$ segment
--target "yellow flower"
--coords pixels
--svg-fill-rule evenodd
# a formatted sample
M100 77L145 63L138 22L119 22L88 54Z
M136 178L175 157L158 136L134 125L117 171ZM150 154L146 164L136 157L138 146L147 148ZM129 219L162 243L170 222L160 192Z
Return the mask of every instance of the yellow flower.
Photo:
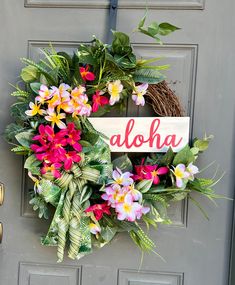
M113 105L120 100L120 95L123 89L123 85L122 85L120 80L118 80L108 83L107 88L108 86L108 93L111 95L109 103L111 104L109 105Z
M24 111L26 112L24 113L28 116L33 116L38 115L36 114L42 115L46 114L46 111L42 109L40 109L41 105L39 103L39 105L36 103L31 102L30 101L29 106L31 110Z
M57 114L55 111L49 110L48 111L48 116L45 116L45 119L48 121L52 122L52 127L54 127L55 123L60 129L64 129L66 128L66 124L60 119L64 119L66 116L66 114L64 113Z

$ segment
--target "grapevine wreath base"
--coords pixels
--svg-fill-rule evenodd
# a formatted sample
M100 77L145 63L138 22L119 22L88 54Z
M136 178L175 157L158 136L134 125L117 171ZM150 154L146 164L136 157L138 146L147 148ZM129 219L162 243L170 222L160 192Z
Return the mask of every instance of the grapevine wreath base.
M157 224L167 224L171 222L167 215L167 210L171 202L175 202L188 198L198 205L190 193L196 192L210 199L217 198L212 188L216 180L197 177L199 170L195 163L199 155L207 149L210 138L196 139L189 145L184 146L177 154L170 147L166 153L152 153L130 158L124 155L112 160L109 145L105 142L103 134L94 129L88 118L92 116L101 116L113 110L124 111L128 100L133 100L138 108L144 108L145 100L150 104L158 116L182 116L183 112L178 99L165 83L165 77L160 71L168 67L151 65L154 60L137 59L130 44L129 38L126 34L114 31L112 45L108 45L95 38L90 45L80 45L72 57L64 52L57 52L53 47L43 50L45 57L38 62L27 59L21 59L27 65L22 69L21 76L24 85L17 88L12 94L18 101L11 106L10 112L14 122L7 126L5 136L8 142L14 145L11 151L25 156L24 167L34 183L34 189L30 203L41 218L49 218L50 224L47 234L40 239L43 245L57 247L58 261L62 261L66 247L70 258L77 259L92 252L92 247L101 247L110 242L120 232L126 232L142 251L154 251L155 245L143 228L143 222L148 226L157 227ZM166 35L178 28L168 23L155 23L146 28L144 26L145 18L140 21L138 31L153 37L160 43L160 36Z

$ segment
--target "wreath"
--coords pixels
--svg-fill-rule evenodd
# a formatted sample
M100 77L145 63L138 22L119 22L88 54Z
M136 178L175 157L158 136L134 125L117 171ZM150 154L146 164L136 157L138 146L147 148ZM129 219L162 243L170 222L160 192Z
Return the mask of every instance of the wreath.
M89 116L101 116L113 110L124 112L128 99L133 100L137 107L143 108L146 102L151 105L157 116L182 116L183 112L178 99L168 86L161 71L168 66L151 65L157 59L137 59L131 46L129 36L121 32L113 31L113 42L108 46L95 37L89 45L81 44L72 56L64 52L58 52L51 46L43 50L44 57L38 63L26 58L21 59L26 65L21 72L22 85L18 84L12 95L18 100L10 107L10 113L15 121L6 127L5 136L8 142L13 145L12 152L25 156L24 167L34 183L34 189L30 203L41 218L51 219L47 234L41 238L41 243L46 246L57 246L57 254L59 263L63 260L65 249L68 248L68 256L74 260L92 252L93 247L101 247L110 242L119 232L127 232L136 245L143 251L155 251L155 245L148 235L144 225L157 227L157 224L167 224L171 222L167 215L167 208L174 202L189 198L198 205L190 193L196 192L210 199L218 198L211 187L216 183L215 179L198 178L199 168L194 164L199 155L208 148L210 137L194 140L191 145L187 145L176 154L170 147L166 153L152 153L130 158L124 155L112 160L111 151L105 140L105 135L95 129L89 120ZM160 36L166 35L179 28L167 23L153 23L145 29L144 25L145 18L140 21L138 30L160 41Z

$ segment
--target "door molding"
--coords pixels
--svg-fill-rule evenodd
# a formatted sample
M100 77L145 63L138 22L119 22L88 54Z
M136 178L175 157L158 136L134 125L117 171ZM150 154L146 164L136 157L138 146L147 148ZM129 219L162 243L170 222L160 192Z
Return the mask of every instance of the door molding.
M25 7L29 7L48 8L52 7L57 8L92 8L90 9L97 8L109 8L109 0L91 0L88 5L87 0L25 0ZM205 0L176 0L178 1L170 0L148 0L147 5L149 9L173 9L180 10L178 9L185 10L203 10L205 6ZM141 0L135 0L137 1L129 0L120 0L119 3L118 8L129 9L146 9L146 2Z

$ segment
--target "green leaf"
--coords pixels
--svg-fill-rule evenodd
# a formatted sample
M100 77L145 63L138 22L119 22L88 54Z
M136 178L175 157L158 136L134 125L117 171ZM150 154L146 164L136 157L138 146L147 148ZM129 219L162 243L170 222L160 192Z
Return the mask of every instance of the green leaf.
M169 23L165 22L163 24L162 22L159 26L159 30L158 33L163 36L165 36L175 31L181 29Z
M195 139L194 143L193 144L194 147L198 148L200 152L202 152L206 150L207 150L207 149L209 145L210 140L213 139L213 136L208 136L210 137L206 137L203 139Z
M22 133L18 133L15 137L16 139L22 146L27 147L29 148L32 141L33 134L31 133L33 132L20 132Z
M49 203L56 207L58 204L60 198L61 190L58 186L54 184L50 181L46 179L42 179L41 181L40 179L40 185L41 189L40 194L44 199L46 203Z
M21 75L20 75L24 82L29 83L34 81L38 79L40 73L39 72L37 68L33 66L29 65L29 66L24 67L21 72Z
M113 166L114 170L115 168L119 168L122 172L132 172L133 170L133 168L132 163L127 154L124 155L117 158L112 161Z
M169 147L169 148L164 156L160 159L159 164L164 165L171 165L174 158L174 154L175 155L171 147Z
M138 25L138 27L139 29L143 27L145 23L147 15L147 9L144 16L142 19L141 19Z
M18 90L13 92L12 91L11 96L17 97L21 97L25 98L29 97L30 93L27 92L23 90Z
M46 203L43 198L39 196L36 196L32 198L29 202L29 204L33 205L33 210L36 211L38 210L38 214L39 218L45 217L43 218L48 219L49 217L49 212L48 207Z
M179 164L183 164L187 166L189 163L194 161L195 159L195 158L188 145L185 146L185 147L176 154L174 159L173 161L173 165L176 166Z
M148 27L148 33L153 37L158 34L159 28L159 24L156 22L152 22Z
M10 115L17 121L22 124L22 121L27 121L28 119L25 113L25 112L28 108L28 103L22 102L18 102L14 104L10 107Z
M37 159L34 154L30 156L25 160L24 167L25 169L29 169L27 170L31 172L31 173L35 175L39 175L40 174L40 170L39 166L41 163L41 161L37 160Z
M30 148L23 146L19 146L12 148L11 151L17 153L15 154L25 155L29 153L30 152Z
M8 125L7 126L4 133L4 137L7 141L11 143L12 142L14 141L16 135L19 133L23 132L25 129L25 128L17 124L13 123L12 123Z
M152 84L156 84L161 82L165 80L166 77L157 70L149 69L137 69L133 75L133 78L135 82L146 83Z
M136 184L136 189L142 193L144 193L148 192L152 185L153 181L151 180L144 180L140 181L140 182Z
M132 51L132 49L130 45L130 40L128 35L124 33L116 31L112 31L114 38L112 44L112 51L117 54L122 54L120 55L131 53Z
M39 91L42 84L39 82L33 82L35 83L30 83L30 87L35 94L39 94Z
M107 242L110 242L116 234L117 230L116 228L108 226L104 227L102 227L101 230L101 235L103 239Z

